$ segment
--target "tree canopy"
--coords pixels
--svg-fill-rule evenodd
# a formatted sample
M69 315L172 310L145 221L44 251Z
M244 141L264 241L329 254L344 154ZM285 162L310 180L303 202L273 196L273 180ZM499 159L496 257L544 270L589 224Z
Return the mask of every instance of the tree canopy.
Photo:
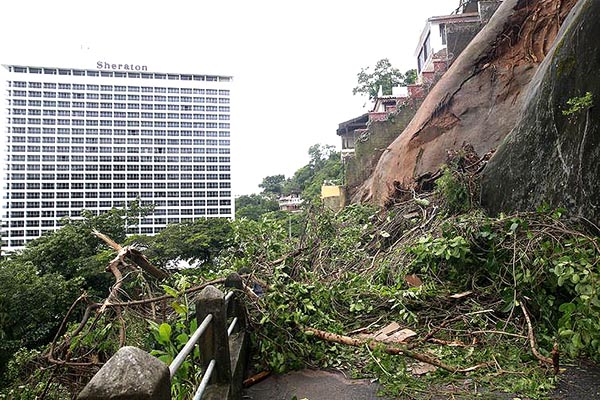
M194 221L177 224L170 224L156 236L133 236L128 239L128 243L133 242L140 244L148 248L143 252L153 264L159 267L170 267L170 261L184 260L193 263L205 264L212 262L222 249L228 246L231 239L232 231L228 220L223 218L202 218Z
M416 82L416 70L412 69L403 74L399 69L393 67L389 59L385 58L378 61L375 65L372 72L370 67L362 68L357 75L357 79L358 85L353 90L354 95L358 94L365 95L371 100L376 98L381 87L382 95L392 95L392 87L401 86L405 86Z
M313 199L319 196L321 187L326 180L337 181L341 182L343 175L343 169L341 165L340 153L336 151L334 146L328 145L315 144L309 148L308 152L310 159L308 164L298 169L292 177L288 179L284 187L284 193L288 194L293 193L301 194L302 198L309 200Z
M278 175L268 176L264 178L259 186L262 190L263 189L262 193L268 195L281 196L283 192L283 186L285 182L286 178L282 173Z
M278 202L270 197L257 194L239 196L236 200L236 218L244 218L256 221L260 220L261 216L267 213L279 210Z

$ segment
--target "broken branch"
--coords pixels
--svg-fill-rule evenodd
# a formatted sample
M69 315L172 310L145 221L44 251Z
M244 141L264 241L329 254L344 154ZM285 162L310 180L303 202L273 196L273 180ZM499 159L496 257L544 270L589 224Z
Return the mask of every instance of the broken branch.
M305 333L309 333L318 338L327 341L357 347L366 345L371 349L381 348L385 353L393 355L402 355L443 369L453 373L465 373L489 365L486 363L464 369L460 369L454 366L449 365L440 360L429 355L412 351L405 347L400 347L389 345L384 345L379 342L371 340L366 340L353 338L324 331L309 327L302 327Z
M528 326L528 336L530 344L531 349L534 356L540 361L549 365L553 365L553 360L540 354L538 350L537 350L535 338L530 318L526 308L522 300L518 302L524 315Z

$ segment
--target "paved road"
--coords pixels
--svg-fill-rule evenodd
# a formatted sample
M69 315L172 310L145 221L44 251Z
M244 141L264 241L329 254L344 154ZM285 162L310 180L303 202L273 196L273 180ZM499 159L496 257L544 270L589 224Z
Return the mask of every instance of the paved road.
M272 376L244 391L244 400L291 400L295 397L299 400L305 399L312 400L386 400L375 395L378 389L377 384L373 384L368 380L349 380L339 373L311 370L303 370L281 375ZM600 399L600 367L589 360L580 360L574 365L567 366L564 372L560 375L557 387L548 397L553 400L577 400ZM528 400L528 398L506 393L491 393L481 398L510 400L517 398ZM433 396L434 399L446 399L446 396Z
M316 400L383 400L375 395L378 388L376 384L371 384L369 380L348 380L341 374L323 371L303 370L277 376L272 376L265 380L254 385L244 391L244 399L251 400L292 400L295 395L298 400L304 399Z

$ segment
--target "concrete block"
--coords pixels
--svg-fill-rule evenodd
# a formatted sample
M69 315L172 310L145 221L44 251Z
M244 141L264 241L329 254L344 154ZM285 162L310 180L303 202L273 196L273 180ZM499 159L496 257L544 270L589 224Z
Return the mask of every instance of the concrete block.
M127 346L118 350L90 381L79 395L78 400L97 400L104 399L127 400L170 400L170 376L168 366L156 358L136 347Z

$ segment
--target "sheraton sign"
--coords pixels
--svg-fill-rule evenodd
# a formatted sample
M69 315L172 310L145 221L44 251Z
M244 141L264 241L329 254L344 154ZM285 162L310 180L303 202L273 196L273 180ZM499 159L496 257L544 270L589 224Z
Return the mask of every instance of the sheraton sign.
M129 64L115 63L111 63L104 61L97 61L97 69L106 70L112 70L135 71L148 71L148 67L145 65Z

